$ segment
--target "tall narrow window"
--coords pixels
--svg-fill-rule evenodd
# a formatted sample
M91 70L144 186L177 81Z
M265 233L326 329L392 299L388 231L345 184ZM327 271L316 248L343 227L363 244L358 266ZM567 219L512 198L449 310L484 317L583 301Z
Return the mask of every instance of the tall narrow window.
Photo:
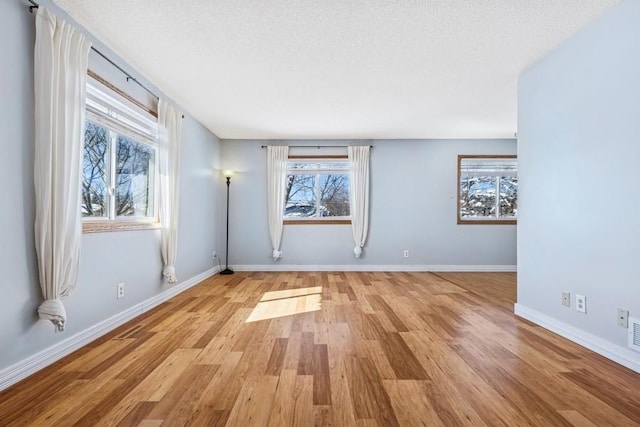
M156 201L157 163L157 122L154 116L89 77L87 85L86 120L84 127L85 142L84 147L81 211L85 221L102 222L106 224L116 221L154 222L157 217Z
M305 158L289 160L287 166L287 176L285 192L285 206L284 219L289 223L297 221L322 220L343 220L348 223L350 217L349 180L349 165L347 157L343 159L317 159Z
M516 156L473 156L459 155L458 160L458 224L515 224L517 219L517 197L518 191L517 160Z

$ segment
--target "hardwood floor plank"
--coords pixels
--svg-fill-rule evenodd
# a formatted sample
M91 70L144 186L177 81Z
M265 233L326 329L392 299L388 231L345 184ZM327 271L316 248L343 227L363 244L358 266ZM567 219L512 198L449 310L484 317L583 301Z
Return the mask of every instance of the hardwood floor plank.
M513 314L516 286L514 273L334 272L238 272L232 276L215 276L188 290L6 390L0 393L0 426L76 425L81 426L254 426L454 426L640 426L640 375Z
M115 424L118 427L124 427L135 426L139 425L142 421L146 419L149 414L154 408L157 403L153 402L139 401L135 405L129 413L121 419L119 423Z
M228 421L228 425L249 426L264 426L268 425L279 378L271 376L266 376L257 381L246 382L243 386L230 413Z
M272 375L279 376L282 370L287 349L288 342L288 338L277 338L274 343L272 351L269 358L265 372L266 375Z
M218 365L194 365L187 370L174 384L169 393L167 393L153 409L150 414L149 418L154 419L164 419L164 424L169 425L191 425L198 416L201 409L198 404L198 399L203 390L212 380L219 367Z
M380 341L381 346L389 361L398 379L425 380L430 379L414 354L403 339L399 333L387 333L386 338Z
M61 396L71 394L89 380L75 380L76 373L65 373L62 375L51 375L51 381L43 381L42 386L49 385L46 389L36 388L27 392L19 392L9 398L4 398L0 393L0 425L10 425L21 426L28 425L33 420L39 417L46 412L54 409L59 402L47 397L51 395Z
M300 350L298 358L298 362L297 375L314 375L314 346L315 348L314 340L314 336L313 332L302 332L301 336L300 345Z
M230 410L214 410L208 409L200 412L197 416L193 421L192 426L220 427L223 427L227 425L228 419L230 414Z
M316 344L314 347L314 352L313 356L314 362L313 398L313 405L331 405L331 386L328 356L328 349L326 344Z
M230 411L235 403L236 395L233 395L233 390L227 387L232 383L235 376L235 371L242 357L242 353L234 352L229 352L210 383L203 391L200 397L200 403L208 408L215 410Z
M592 422L587 418L581 414L576 411L572 410L561 410L557 412L573 425L573 426L578 427L597 427L597 425Z
M634 393L639 389L633 391L627 390L622 390L616 387L605 378L594 378L591 372L580 369L561 374L599 399L612 407L616 408L616 411L622 414L640 425L640 400L633 397ZM636 384L640 385L640 381Z
M346 374L349 379L349 386L356 420L378 420L382 425L393 426L400 426L392 408L391 402L375 369L368 359L355 357L349 357L345 362Z
M417 381L409 380L385 380L384 384L390 398L395 413L397 414L400 425L407 426L416 426L433 427L450 425L454 424L444 424L445 420L441 419L436 410L423 391L421 383Z
M367 298L371 305L373 309L384 312L386 316L394 326L396 332L406 332L409 330L391 307L387 303L382 296L378 295L367 295Z
M142 345L156 334L152 332L143 332L139 337L132 341L103 361L81 375L80 379L91 379L96 377L111 367L122 360L122 358L129 354Z
M516 408L519 412L525 416L530 424L536 424L540 422L537 418L537 414L542 413L546 414L545 421L554 426L569 426L570 424L556 412L554 408L541 398L527 386L518 381L505 370L500 365L506 362L505 360L487 359L478 357L478 350L470 347L456 347L455 351L465 362L468 366L488 384L508 401L510 406Z

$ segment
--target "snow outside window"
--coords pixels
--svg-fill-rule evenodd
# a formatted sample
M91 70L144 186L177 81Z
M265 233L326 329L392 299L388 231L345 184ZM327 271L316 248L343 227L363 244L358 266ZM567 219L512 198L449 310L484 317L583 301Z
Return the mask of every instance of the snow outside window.
M516 156L475 156L459 155L458 160L458 224L482 224L490 223L515 224L517 219L517 195L518 191L517 160Z

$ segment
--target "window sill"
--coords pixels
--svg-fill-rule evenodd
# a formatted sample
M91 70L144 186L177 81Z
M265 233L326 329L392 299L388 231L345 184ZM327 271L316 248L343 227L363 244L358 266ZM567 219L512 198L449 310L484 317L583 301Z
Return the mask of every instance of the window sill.
M477 220L468 220L458 219L457 224L462 225L517 225L517 220L485 220L481 219Z
M328 219L298 219L294 220L284 220L282 224L287 225L328 225L343 224L350 225L352 220L348 219L343 219L339 220L335 219L334 220Z
M131 231L146 230L155 229L159 229L161 226L159 222L135 221L85 221L82 225L82 230L83 234L98 233L108 232Z

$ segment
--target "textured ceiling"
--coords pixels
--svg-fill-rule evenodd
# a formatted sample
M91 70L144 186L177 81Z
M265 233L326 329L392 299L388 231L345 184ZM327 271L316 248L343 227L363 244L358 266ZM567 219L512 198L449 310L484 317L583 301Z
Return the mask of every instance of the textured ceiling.
M186 1L166 0L56 0L57 4L221 138L461 138L512 137L517 130L517 76L527 67L619 0L269 0Z

